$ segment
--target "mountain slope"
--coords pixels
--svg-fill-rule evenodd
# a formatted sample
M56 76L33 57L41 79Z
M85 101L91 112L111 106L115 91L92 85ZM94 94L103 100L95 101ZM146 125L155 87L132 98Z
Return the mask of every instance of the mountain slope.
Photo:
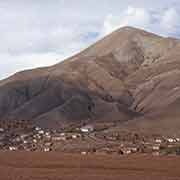
M131 127L141 127L142 123L146 122L149 116L151 117L144 129L148 129L155 121L160 130L163 124L165 131L167 126L175 127L180 127L180 122L177 118L179 114L178 109L174 115L173 110L178 108L178 102L180 95L180 41L176 39L161 37L145 31L130 27L125 27L116 31L82 52L54 66L21 72L0 82L0 120L26 119L43 127L59 128L74 123L78 123L90 121L101 121L103 122L116 121L126 124L126 128ZM170 120L164 120L168 111Z

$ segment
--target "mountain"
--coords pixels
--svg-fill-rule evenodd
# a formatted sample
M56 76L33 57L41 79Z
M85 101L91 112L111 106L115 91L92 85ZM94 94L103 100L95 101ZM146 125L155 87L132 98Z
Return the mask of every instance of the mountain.
M42 127L57 128L79 123L90 122L118 122L122 128L153 132L178 133L180 126L180 113L179 109L180 105L180 40L172 38L166 38L138 29L130 27L124 27L109 35L80 53L60 63L53 66L20 72L4 80L0 81L0 121L19 120L27 120Z

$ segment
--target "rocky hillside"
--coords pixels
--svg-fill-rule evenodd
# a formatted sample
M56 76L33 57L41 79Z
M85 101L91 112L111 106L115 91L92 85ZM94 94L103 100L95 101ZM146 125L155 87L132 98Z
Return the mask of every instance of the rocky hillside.
M180 128L180 113L179 109L180 105L180 40L170 38L166 38L141 30L130 27L125 27L116 31L77 55L51 67L43 68L20 72L4 80L0 81L0 120L28 120L43 127L49 127L56 128L65 126L74 123L94 121L106 122L113 121L118 122L125 128L155 132L164 132L168 131L174 133Z

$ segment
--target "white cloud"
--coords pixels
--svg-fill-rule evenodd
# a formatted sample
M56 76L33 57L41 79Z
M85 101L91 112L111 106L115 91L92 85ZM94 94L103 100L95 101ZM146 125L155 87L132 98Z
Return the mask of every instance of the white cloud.
M2 79L17 72L21 70L29 69L38 67L42 67L52 65L59 62L65 58L69 57L67 56L69 55L64 56L66 55L59 56L61 55L54 53L45 53L43 54L32 54L16 55L16 56L8 54L1 54L1 65L0 63L1 74L0 78Z
M165 29L166 29L167 32L171 32L171 33L179 31L178 27L180 24L180 13L178 13L176 9L172 8L168 9L167 9L162 16L160 20L160 26Z
M137 8L130 6L120 14L116 15L112 15L112 14L107 15L104 21L104 25L102 30L102 34L107 34L121 27L126 26L132 26L140 28L147 30L166 36L178 34L179 32L178 26L180 25L180 12L179 12L174 8L173 7L166 9L156 11L152 11L147 8Z
M108 15L105 20L104 23L103 33L106 34L110 33L111 32L120 27L127 26L127 25L134 26L138 26L142 28L146 28L149 24L151 21L151 17L150 15L145 9L141 8L136 8L129 6L123 13L118 16L114 16L111 14Z
M0 3L0 34L1 38L0 49L0 79L20 70L42 66L50 65L58 62L65 58L74 54L91 44L101 37L115 29L127 25L135 26L141 28L165 35L172 35L177 37L179 34L179 27L180 22L179 9L177 9L180 4L178 0L156 0L155 4L151 1L143 0L110 0L103 0L99 1L95 0L67 0L69 1L61 0L18 0L14 1L10 0L2 0ZM129 4L132 5L128 7Z

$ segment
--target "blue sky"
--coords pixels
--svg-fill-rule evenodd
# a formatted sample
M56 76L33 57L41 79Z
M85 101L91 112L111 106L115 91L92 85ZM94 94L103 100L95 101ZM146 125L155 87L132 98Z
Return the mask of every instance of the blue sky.
M164 36L172 36L180 39L180 0L158 0L154 1L140 0L85 0L18 0L0 0L0 32L1 36L0 51L0 80L20 70L42 66L52 65L80 51L104 36L110 33L114 30L121 27L129 25L144 29Z

